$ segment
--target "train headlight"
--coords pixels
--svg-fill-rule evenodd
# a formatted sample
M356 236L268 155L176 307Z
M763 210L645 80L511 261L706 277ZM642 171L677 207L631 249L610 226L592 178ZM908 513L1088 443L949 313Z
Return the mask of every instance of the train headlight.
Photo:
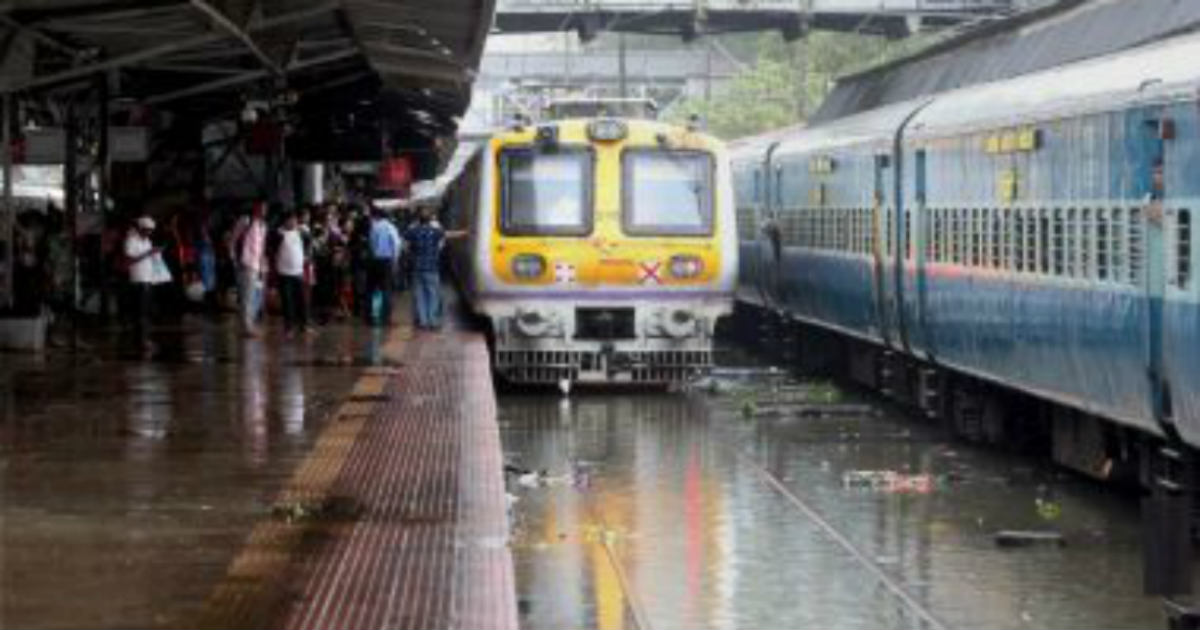
M680 339L695 336L698 332L698 319L695 313L687 309L681 308L663 312L662 323L662 329L669 337Z
M514 257L511 262L511 268L513 275L519 279L529 280L541 277L545 272L547 267L546 261L542 256L534 254L521 254Z
M672 276L679 279L690 279L700 276L704 270L704 265L702 260L694 256L679 255L671 258L669 264L669 269Z
M517 310L512 320L516 330L520 335L529 338L561 336L563 328L561 318L557 313L534 308L522 308Z
M595 142L610 142L623 140L627 135L628 129L625 123L619 120L605 119L594 121L588 124L587 131L589 139Z

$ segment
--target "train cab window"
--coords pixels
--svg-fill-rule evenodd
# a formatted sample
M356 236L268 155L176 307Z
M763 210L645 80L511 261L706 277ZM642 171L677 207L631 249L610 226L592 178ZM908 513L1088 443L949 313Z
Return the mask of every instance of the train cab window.
M713 208L714 202L713 179L714 163L711 154L694 151L648 149L626 150L623 156L623 222L626 233L636 235L710 235L713 230Z
M592 180L593 156L588 150L561 148L551 153L522 148L505 150L501 153L502 191L502 231L510 235L586 235L592 231Z

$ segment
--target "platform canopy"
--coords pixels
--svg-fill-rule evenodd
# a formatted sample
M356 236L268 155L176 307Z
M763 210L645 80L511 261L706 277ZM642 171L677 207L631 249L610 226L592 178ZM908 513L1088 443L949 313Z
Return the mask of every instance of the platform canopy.
M146 106L199 115L243 106L248 98L284 98L321 103L323 107L374 103L377 115L431 137L452 134L456 119L469 105L471 85L494 14L494 0L153 0L10 0L0 3L0 92L21 94L69 92L73 84L105 80L109 96L116 108Z

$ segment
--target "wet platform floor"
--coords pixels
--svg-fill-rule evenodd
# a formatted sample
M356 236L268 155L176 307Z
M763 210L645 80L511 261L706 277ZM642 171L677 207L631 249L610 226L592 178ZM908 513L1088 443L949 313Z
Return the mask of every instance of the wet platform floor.
M331 415L370 364L387 370L388 359L381 353L388 336L383 329L334 324L308 340L285 340L276 331L259 340L242 340L229 319L222 324L188 319L185 326L157 332L163 353L149 362L125 358L108 338L90 339L81 353L53 352L41 361L19 355L0 355L0 627L185 627L199 624L206 605L253 526L271 517L277 492L308 453Z
M523 627L530 630L577 628L1164 628L1160 602L1142 595L1137 500L1040 463L947 441L933 427L893 415L867 399L851 415L744 417L737 397L694 394L578 395L568 401L552 396L513 395L500 398L501 428L507 459L517 467L545 473L509 479L515 497L513 546ZM1066 546L999 547L993 537L1000 529L1061 533Z

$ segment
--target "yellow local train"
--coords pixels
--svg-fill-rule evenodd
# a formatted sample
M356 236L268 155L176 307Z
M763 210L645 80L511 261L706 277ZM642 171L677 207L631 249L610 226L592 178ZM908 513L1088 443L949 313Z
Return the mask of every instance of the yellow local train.
M470 236L452 243L451 261L471 310L491 322L494 341L494 368L502 377L516 383L616 383L667 384L685 380L711 367L715 322L732 311L738 262L730 163L722 142L696 129L649 120L597 117L524 124L464 142L466 160L451 187L445 219L451 229L468 229Z

